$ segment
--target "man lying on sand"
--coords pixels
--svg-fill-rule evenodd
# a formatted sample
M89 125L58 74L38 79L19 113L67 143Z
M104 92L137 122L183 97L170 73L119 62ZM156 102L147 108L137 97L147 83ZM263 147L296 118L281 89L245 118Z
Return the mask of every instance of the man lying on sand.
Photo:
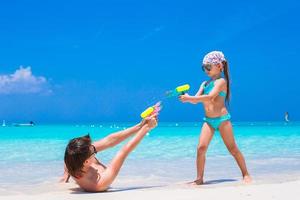
M66 148L64 160L65 162L65 172L62 181L68 182L70 175L83 190L91 192L98 192L107 190L118 174L126 158L129 154L140 142L148 132L157 126L157 114L156 114L145 119L140 123L130 128L110 135L96 142L92 143L89 135L88 135L70 140ZM131 136L134 137L125 145L121 149L116 155L108 166L106 166L97 160L95 156L96 153L115 146Z

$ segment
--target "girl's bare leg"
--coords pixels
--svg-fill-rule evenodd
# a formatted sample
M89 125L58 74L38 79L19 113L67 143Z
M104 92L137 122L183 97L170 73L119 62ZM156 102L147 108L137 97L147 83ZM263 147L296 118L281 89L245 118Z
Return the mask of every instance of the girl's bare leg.
M197 158L196 162L197 172L197 177L195 181L193 183L198 185L203 184L203 180L205 164L205 160L207 149L212 138L215 130L206 123L204 123L201 130L201 134L199 139L199 143L197 147Z
M235 159L242 173L243 179L245 183L247 183L251 182L251 178L248 172L243 154L241 153L236 144L234 138L232 125L230 121L224 121L219 128L220 133L223 140L228 150L232 155Z

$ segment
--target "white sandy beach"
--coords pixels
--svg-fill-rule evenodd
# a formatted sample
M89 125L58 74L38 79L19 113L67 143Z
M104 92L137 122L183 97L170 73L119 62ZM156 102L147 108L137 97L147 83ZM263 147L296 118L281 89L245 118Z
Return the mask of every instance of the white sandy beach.
M287 199L299 199L300 195L300 181L299 179L295 181L272 183L254 183L247 185L239 183L215 187L214 185L192 186L185 184L177 184L160 187L136 187L112 189L110 191L102 193L88 193L82 192L74 183L51 185L45 185L41 187L28 189L25 193L21 191L16 191L12 193L4 193L6 192L1 190L0 199L11 200L20 200L18 199L27 200L36 200L71 199L100 200L98 199L117 200L123 199L130 200L138 200L143 199L147 200L166 199L178 200L215 199L226 199L237 200L246 199L261 200L278 199L282 200Z

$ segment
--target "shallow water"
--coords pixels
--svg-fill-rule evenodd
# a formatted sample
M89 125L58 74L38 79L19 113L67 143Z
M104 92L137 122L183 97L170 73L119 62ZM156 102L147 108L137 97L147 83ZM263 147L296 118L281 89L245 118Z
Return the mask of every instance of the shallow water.
M0 169L2 173L0 177L0 185L1 189L7 188L18 185L27 185L56 182L63 171L63 158L65 146L71 138L81 136L89 132L93 140L97 140L115 131L121 130L132 125L127 123L103 123L97 124L40 125L33 127L0 127ZM117 185L134 185L141 181L145 183L154 183L162 185L191 180L195 178L195 158L201 123L160 123L158 127L145 137L141 143L127 159L121 171ZM300 123L258 122L245 122L241 123L234 123L234 131L237 144L244 155L250 172L257 180L278 181L292 178L300 175ZM240 172L234 160L227 150L218 132L217 131L208 149L205 176L205 180L213 182L234 181L241 179ZM98 153L97 157L105 163L109 163L111 159L124 143L116 147L103 152Z

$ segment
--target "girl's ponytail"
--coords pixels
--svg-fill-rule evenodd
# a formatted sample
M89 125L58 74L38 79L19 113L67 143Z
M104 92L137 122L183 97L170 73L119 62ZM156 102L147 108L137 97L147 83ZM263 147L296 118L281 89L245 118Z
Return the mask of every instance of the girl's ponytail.
M224 74L227 84L227 90L226 97L225 99L228 104L230 100L230 94L231 96L230 91L230 82L229 71L228 62L226 61L222 61L223 66Z

